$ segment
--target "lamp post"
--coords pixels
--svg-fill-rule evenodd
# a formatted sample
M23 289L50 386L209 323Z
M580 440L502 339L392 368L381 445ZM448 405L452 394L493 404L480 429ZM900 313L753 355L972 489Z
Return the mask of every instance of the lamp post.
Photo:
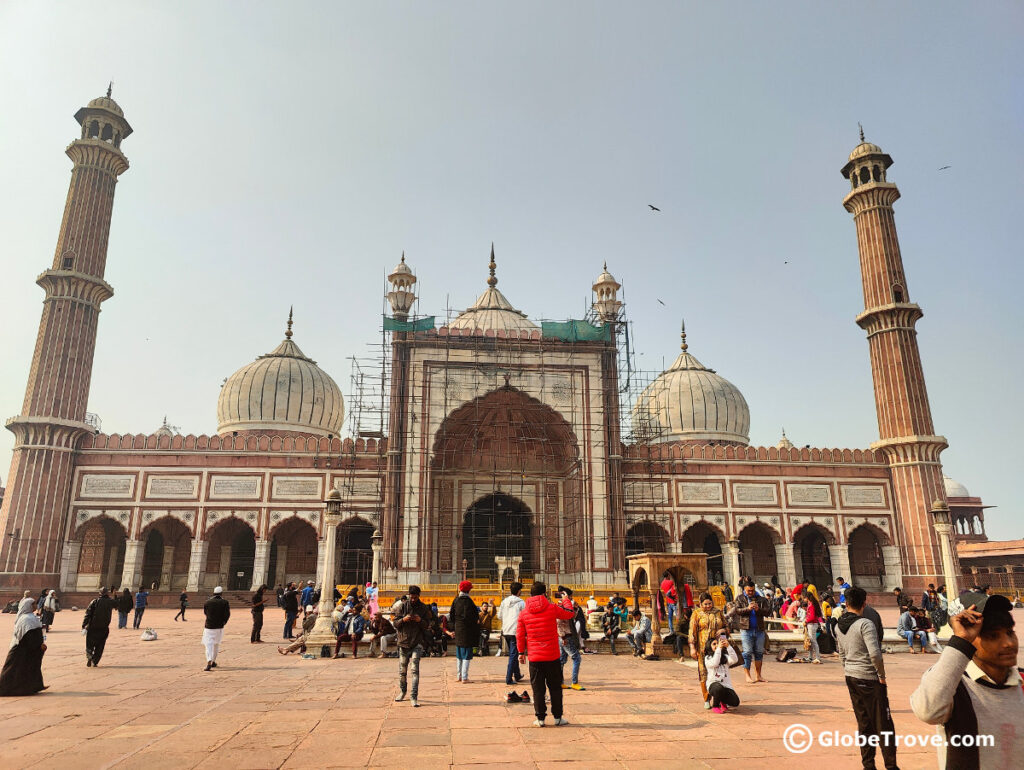
M375 529L372 534L371 541L371 545L373 556L371 575L371 580L381 586L382 582L380 572L382 545L382 535L379 529Z
M935 530L939 537L947 599L951 600L959 595L958 582L954 567L955 562L952 546L952 528L950 512L948 504L941 500L934 500L931 510Z
M329 646L334 644L336 637L332 629L332 613L335 605L333 597L335 584L336 534L342 515L342 498L338 489L334 488L328 494L325 501L324 528L324 553L322 569L320 576L321 596L318 606L318 617L306 643L307 647L320 647L320 657L328 657L330 653Z

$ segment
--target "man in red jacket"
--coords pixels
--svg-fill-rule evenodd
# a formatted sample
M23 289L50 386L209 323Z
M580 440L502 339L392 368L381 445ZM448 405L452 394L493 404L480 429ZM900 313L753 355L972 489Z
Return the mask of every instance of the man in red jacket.
M545 686L551 701L551 710L557 726L570 724L562 716L562 670L560 662L559 638L556 625L558 620L572 620L574 613L572 609L553 604L546 596L547 588L543 582L535 582L531 589L531 594L518 618L516 637L520 663L525 663L529 658L529 671L536 718L533 726L544 727L546 717Z

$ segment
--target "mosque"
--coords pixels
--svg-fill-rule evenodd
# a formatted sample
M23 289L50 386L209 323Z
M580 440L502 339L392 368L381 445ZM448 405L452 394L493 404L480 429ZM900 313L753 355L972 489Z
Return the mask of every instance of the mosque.
M217 429L209 435L181 435L166 423L151 434L106 435L86 413L100 306L114 293L104 276L115 184L129 164L120 146L133 130L109 92L75 113L81 135L66 148L74 166L53 262L36 280L46 293L22 411L6 423L17 439L0 515L0 588L59 586L64 592L86 592L101 586L153 586L161 592L202 591L219 584L238 591L321 575L324 559L334 552L336 582L452 584L465 575L486 582L537 576L584 585L624 586L628 554L653 551L707 554L707 575L694 576L698 583L750 575L791 585L806 577L822 585L841 575L872 590L917 589L959 568L937 534L948 520L957 540L984 541L983 503L941 473L940 454L948 443L933 428L914 326L923 313L911 300L892 217L899 190L886 176L893 159L863 137L841 170L850 185L843 202L855 221L866 305L856 320L868 335L880 438L866 449L796 448L784 435L775 447L749 446L750 409L738 387L704 363L714 351L692 350L684 329L675 362L632 397L623 387L625 323L619 283L606 267L593 282L593 306L587 318L550 322L531 319L500 291L493 245L484 291L465 311L442 322L415 314L417 277L404 257L388 276L387 350L379 430L364 430L346 417L346 405L336 381L299 347L290 315L281 342L225 379L217 401ZM333 488L342 496L341 526L326 527L324 499Z

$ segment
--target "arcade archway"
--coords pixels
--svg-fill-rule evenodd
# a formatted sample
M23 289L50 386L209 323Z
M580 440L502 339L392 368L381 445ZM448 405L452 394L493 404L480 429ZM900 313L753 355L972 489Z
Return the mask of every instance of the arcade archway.
M217 523L208 534L210 543L207 560L206 582L209 587L220 585L226 590L240 590L247 591L251 589L255 557L255 535L251 527L233 516Z
M681 541L681 549L683 553L703 553L707 555L705 580L707 585L718 585L724 580L724 567L720 531L704 521L700 521L689 527L683 534Z
M372 580L373 555L372 544L373 526L365 520L358 518L352 518L340 525L337 530L336 541L336 573L338 583L344 585L364 585Z
M627 530L625 542L625 553L627 557L638 553L655 552L659 553L667 551L669 538L668 534L662 526L650 521L642 521L636 523Z
M78 566L77 590L92 590L103 586L113 588L120 585L124 563L127 537L124 529L120 524L105 516L100 516L89 521L80 531L79 537L82 543Z
M832 585L833 573L828 546L835 543L835 537L825 529L814 524L809 524L800 528L794 535L794 543L796 550L798 572L797 580L801 582L809 582L819 587Z
M844 576L853 584L869 590L882 590L885 585L885 563L882 548L890 542L880 531L869 525L863 524L854 529L849 535L848 541L851 576Z
M751 522L741 530L739 537L740 549L740 574L752 577L759 585L770 580L778 575L775 545L781 542L781 537L777 532L762 522Z
M150 524L142 533L144 541L141 572L142 585L155 590L166 591L180 590L186 587L191 547L191 532L185 524L173 517L164 517Z

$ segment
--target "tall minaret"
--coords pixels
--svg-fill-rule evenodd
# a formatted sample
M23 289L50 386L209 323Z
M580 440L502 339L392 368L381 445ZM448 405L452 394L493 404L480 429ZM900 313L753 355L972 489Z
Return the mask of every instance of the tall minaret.
M73 454L81 437L92 428L85 422L100 307L114 290L103 280L116 179L129 167L119 145L133 131L107 88L107 95L93 100L73 116L81 126L81 136L66 147L73 166L66 204L52 266L37 278L46 295L21 414L5 424L16 436L7 490L0 513L0 587L31 588L56 587L70 497Z
M860 143L852 152L841 174L851 181L852 190L844 199L844 207L853 214L857 233L865 306L865 310L855 320L868 336L880 440L871 446L885 453L890 465L905 586L918 590L929 582L942 583L942 561L930 511L934 500L946 500L939 454L948 446L945 437L935 435L916 336L915 324L924 315L918 305L911 302L897 237L892 205L901 196L896 186L886 180L886 171L894 161L876 145L865 142L862 130Z

